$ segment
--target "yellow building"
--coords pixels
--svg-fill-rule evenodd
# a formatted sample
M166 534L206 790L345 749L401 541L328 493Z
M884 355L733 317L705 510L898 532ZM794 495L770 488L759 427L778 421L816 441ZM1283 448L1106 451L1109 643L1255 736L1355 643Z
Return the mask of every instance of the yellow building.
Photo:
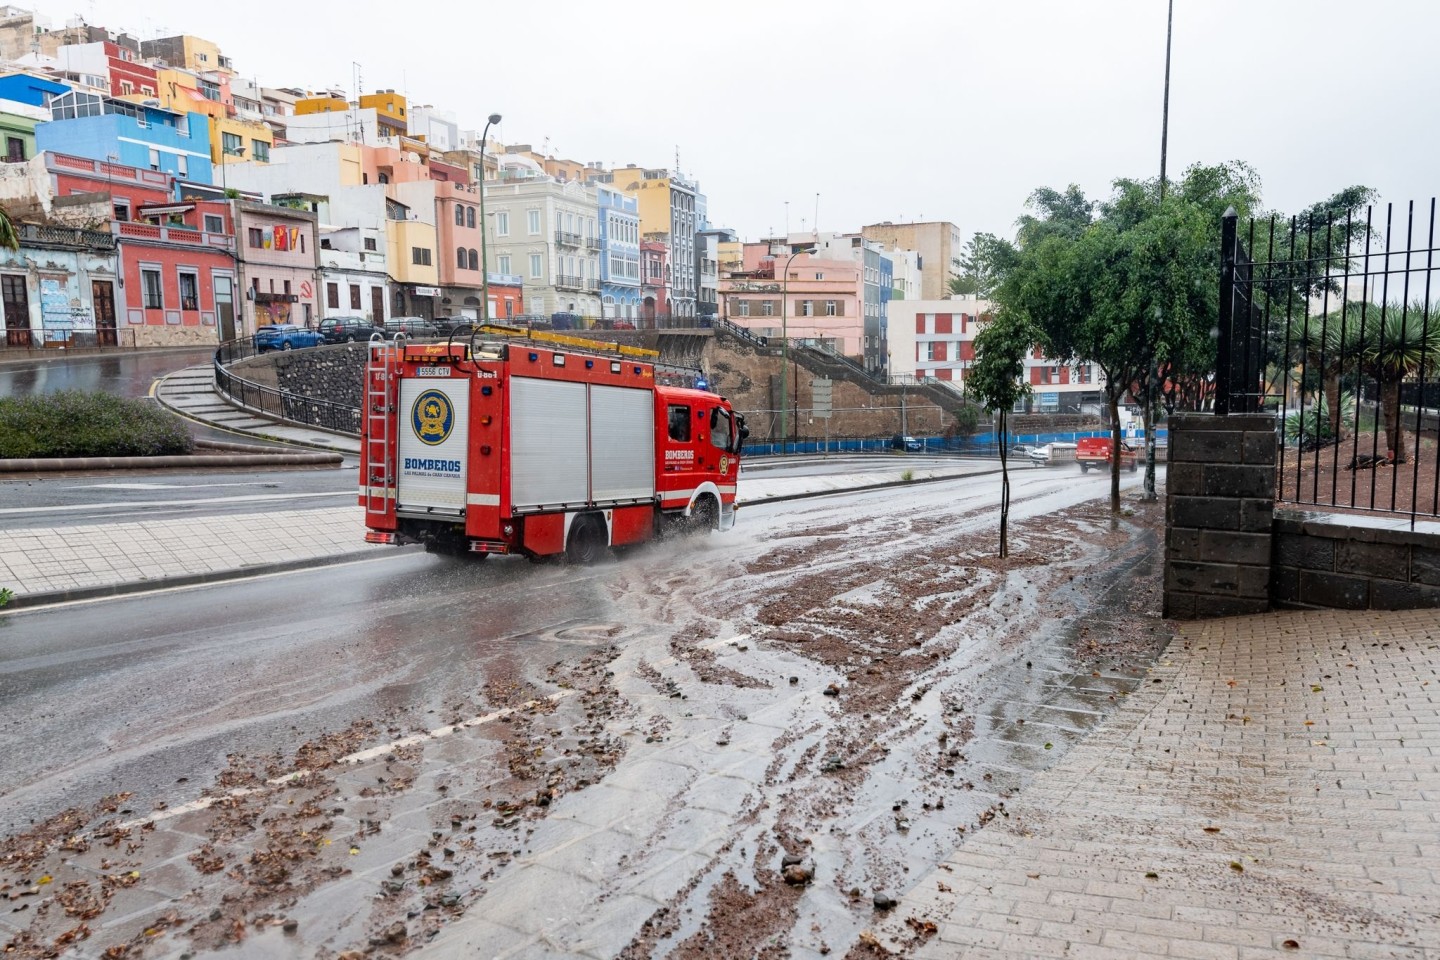
M671 181L668 176L655 176L665 172L647 168L625 167L611 171L611 186L638 200L641 233L670 233L672 229L672 202L670 194Z
M435 224L414 220L399 220L391 219L386 221L387 252L388 258L387 263L389 274L396 282L435 287L439 283L437 237Z
M268 163L274 142L274 133L268 126L262 123L231 118L212 118L211 129L211 151L213 164L249 161Z
M341 98L330 96L323 96L319 97L308 97L296 100L294 107L295 115L306 115L330 112L342 112L351 108L349 102Z
M218 45L211 41L193 36L184 35L141 42L141 55L145 58L158 58L173 67L179 67L195 71L222 71L233 74L233 69L229 58L223 56Z
M402 95L396 94L393 89L377 90L374 94L360 96L359 103L360 108L373 108L376 112L378 131L381 136L408 136L407 99Z

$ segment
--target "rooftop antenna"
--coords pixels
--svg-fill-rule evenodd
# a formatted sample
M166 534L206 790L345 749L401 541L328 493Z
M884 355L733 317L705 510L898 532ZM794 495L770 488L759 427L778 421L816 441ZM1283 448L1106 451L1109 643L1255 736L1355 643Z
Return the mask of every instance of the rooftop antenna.
M359 112L360 92L363 88L363 79L362 68L359 62L352 61L353 74L352 78L354 93L354 110L346 109L347 138L354 142L359 143L363 142L363 126ZM353 119L354 126L353 132L350 128Z
M815 198L815 205L814 218L812 221L812 231L816 239L818 240L818 208L820 193L816 191Z

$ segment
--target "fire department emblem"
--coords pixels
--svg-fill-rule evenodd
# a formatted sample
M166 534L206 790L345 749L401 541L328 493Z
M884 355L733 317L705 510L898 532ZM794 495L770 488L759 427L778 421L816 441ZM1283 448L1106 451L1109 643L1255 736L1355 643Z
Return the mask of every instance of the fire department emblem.
M433 446L444 442L451 434L453 427L453 409L448 397L442 391L431 389L421 393L414 402L411 413L412 428L417 438L423 443Z
M728 457L724 456L721 456L719 462L719 471L721 476L726 476L728 472L728 468L729 464Z

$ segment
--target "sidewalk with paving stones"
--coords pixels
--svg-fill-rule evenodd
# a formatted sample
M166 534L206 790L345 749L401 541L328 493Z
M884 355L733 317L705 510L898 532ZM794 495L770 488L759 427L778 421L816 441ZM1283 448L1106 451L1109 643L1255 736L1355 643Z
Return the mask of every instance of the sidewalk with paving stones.
M961 844L950 859L914 885L878 932L882 943L910 941L933 927L934 933L910 955L920 958L1061 957L1118 960L1142 955L1240 960L1257 956L1440 958L1440 612L1295 611L1185 625L1148 682L1115 715L1007 805L1007 814Z

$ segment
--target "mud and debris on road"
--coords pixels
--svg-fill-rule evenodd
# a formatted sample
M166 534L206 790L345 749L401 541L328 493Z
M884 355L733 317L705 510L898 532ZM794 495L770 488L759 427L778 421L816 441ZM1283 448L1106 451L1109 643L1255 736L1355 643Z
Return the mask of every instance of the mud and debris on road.
M156 809L139 809L122 793L90 809L67 810L0 844L0 936L8 957L164 957L232 951L235 955L392 956L481 945L503 952L641 958L878 956L871 927L913 881L1006 811L1006 801L1097 724L1140 679L1170 636L1159 614L1162 504L1126 500L1126 516L1113 519L1098 502L1012 522L1010 557L996 559L992 510L934 499L923 512L874 507L866 517L826 505L800 507L773 529L703 543L704 564L677 564L666 545L599 568L610 599L609 617L569 632L588 652L535 670L518 661L473 678L470 695L445 704L442 718L387 714L264 756L236 756L204 791L183 783Z

